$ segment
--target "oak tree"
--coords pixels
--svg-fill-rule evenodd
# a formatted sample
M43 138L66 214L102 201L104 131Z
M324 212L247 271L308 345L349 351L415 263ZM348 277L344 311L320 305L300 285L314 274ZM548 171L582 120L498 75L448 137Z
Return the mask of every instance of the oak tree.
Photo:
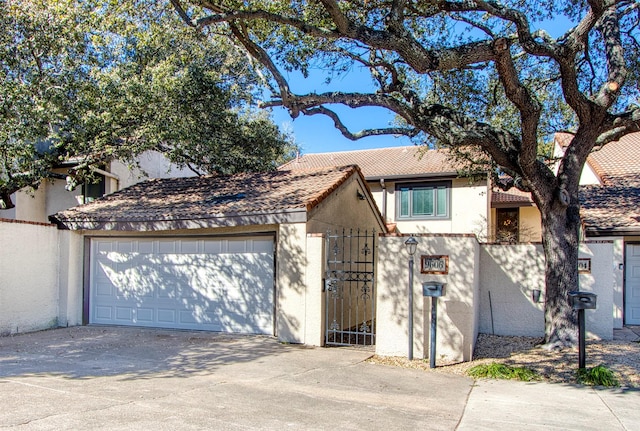
M580 216L578 193L580 174L590 152L640 128L640 109L637 105L640 7L635 0L496 1L470 0L367 0L356 2L333 0L302 1L170 0L179 16L192 28L223 34L251 55L262 70L268 73L272 97L263 105L286 107L294 118L300 115L326 115L349 140L382 134L406 135L425 142L432 139L470 161L489 162L495 185L505 189L514 187L530 193L542 216L542 234L545 257L546 306L545 319L547 346L575 345L577 335L575 314L568 303L567 293L578 288L577 268ZM335 76L361 66L371 74L371 92L328 91L320 93L298 94L291 91L286 72L297 69L306 75L311 68L320 68ZM398 123L360 131L351 130L335 108L340 105L355 108L376 106L394 112ZM576 135L561 158L552 163L538 150L559 130L570 131Z
M51 172L63 163L74 164L67 174L77 185L91 176L91 168L115 159L135 164L137 155L152 150L162 152L173 164L191 169L198 174L272 170L294 153L296 148L291 138L280 131L265 111L257 109L255 96L260 92L258 76L247 64L246 57L224 38L199 34L185 28L171 6L164 1L116 2L105 0L8 0L0 2L0 183L0 208L12 208L11 194L21 189L38 187L41 181L62 175Z

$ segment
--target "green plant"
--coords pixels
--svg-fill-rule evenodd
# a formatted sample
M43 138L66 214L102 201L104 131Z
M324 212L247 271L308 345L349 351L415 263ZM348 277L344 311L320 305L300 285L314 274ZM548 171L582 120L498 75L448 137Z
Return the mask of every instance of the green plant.
M619 382L614 372L602 364L592 368L583 368L577 370L577 383L594 386L617 387L619 386Z
M477 365L471 368L467 371L468 375L474 378L484 378L505 379L525 381L539 380L540 376L534 371L525 367L513 367L503 364L492 362L493 363Z

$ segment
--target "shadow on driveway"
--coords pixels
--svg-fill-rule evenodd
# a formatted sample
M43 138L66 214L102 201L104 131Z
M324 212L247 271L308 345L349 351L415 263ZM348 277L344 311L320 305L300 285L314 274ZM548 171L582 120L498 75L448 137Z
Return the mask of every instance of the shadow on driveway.
M121 375L125 378L166 377L185 377L205 373L209 374L217 368L226 364L235 364L259 360L265 357L283 355L306 347L279 344L273 337L261 336L243 336L232 334L123 327L84 326L57 329L0 338L0 376L7 377L46 374L78 379L93 377Z

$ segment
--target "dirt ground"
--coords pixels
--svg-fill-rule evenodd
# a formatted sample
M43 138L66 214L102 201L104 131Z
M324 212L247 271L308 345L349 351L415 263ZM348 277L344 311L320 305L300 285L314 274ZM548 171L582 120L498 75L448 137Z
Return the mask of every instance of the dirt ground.
M383 357L375 356L370 359L371 362L452 374L465 375L468 369L480 364L497 362L512 366L523 366L531 369L541 376L544 381L559 383L576 383L576 371L578 367L579 354L577 348L558 351L550 351L541 347L542 338L497 336L486 334L479 334L473 360L469 362L453 364L436 363L436 369L430 370L428 359L410 361L401 357ZM585 351L587 368L603 365L614 371L622 387L640 388L640 328L635 327L632 331L626 327L624 336L616 336L612 341L594 340L587 341Z

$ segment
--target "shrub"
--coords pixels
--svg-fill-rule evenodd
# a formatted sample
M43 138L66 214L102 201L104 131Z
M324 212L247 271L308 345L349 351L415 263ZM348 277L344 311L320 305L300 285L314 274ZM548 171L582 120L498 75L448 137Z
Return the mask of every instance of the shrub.
M577 383L593 386L618 387L619 383L613 371L603 365L599 365L592 368L577 369Z
M539 380L540 376L534 371L525 367L513 367L503 364L493 362L493 363L477 365L471 368L467 371L468 375L474 378L484 378L505 379L525 381Z

